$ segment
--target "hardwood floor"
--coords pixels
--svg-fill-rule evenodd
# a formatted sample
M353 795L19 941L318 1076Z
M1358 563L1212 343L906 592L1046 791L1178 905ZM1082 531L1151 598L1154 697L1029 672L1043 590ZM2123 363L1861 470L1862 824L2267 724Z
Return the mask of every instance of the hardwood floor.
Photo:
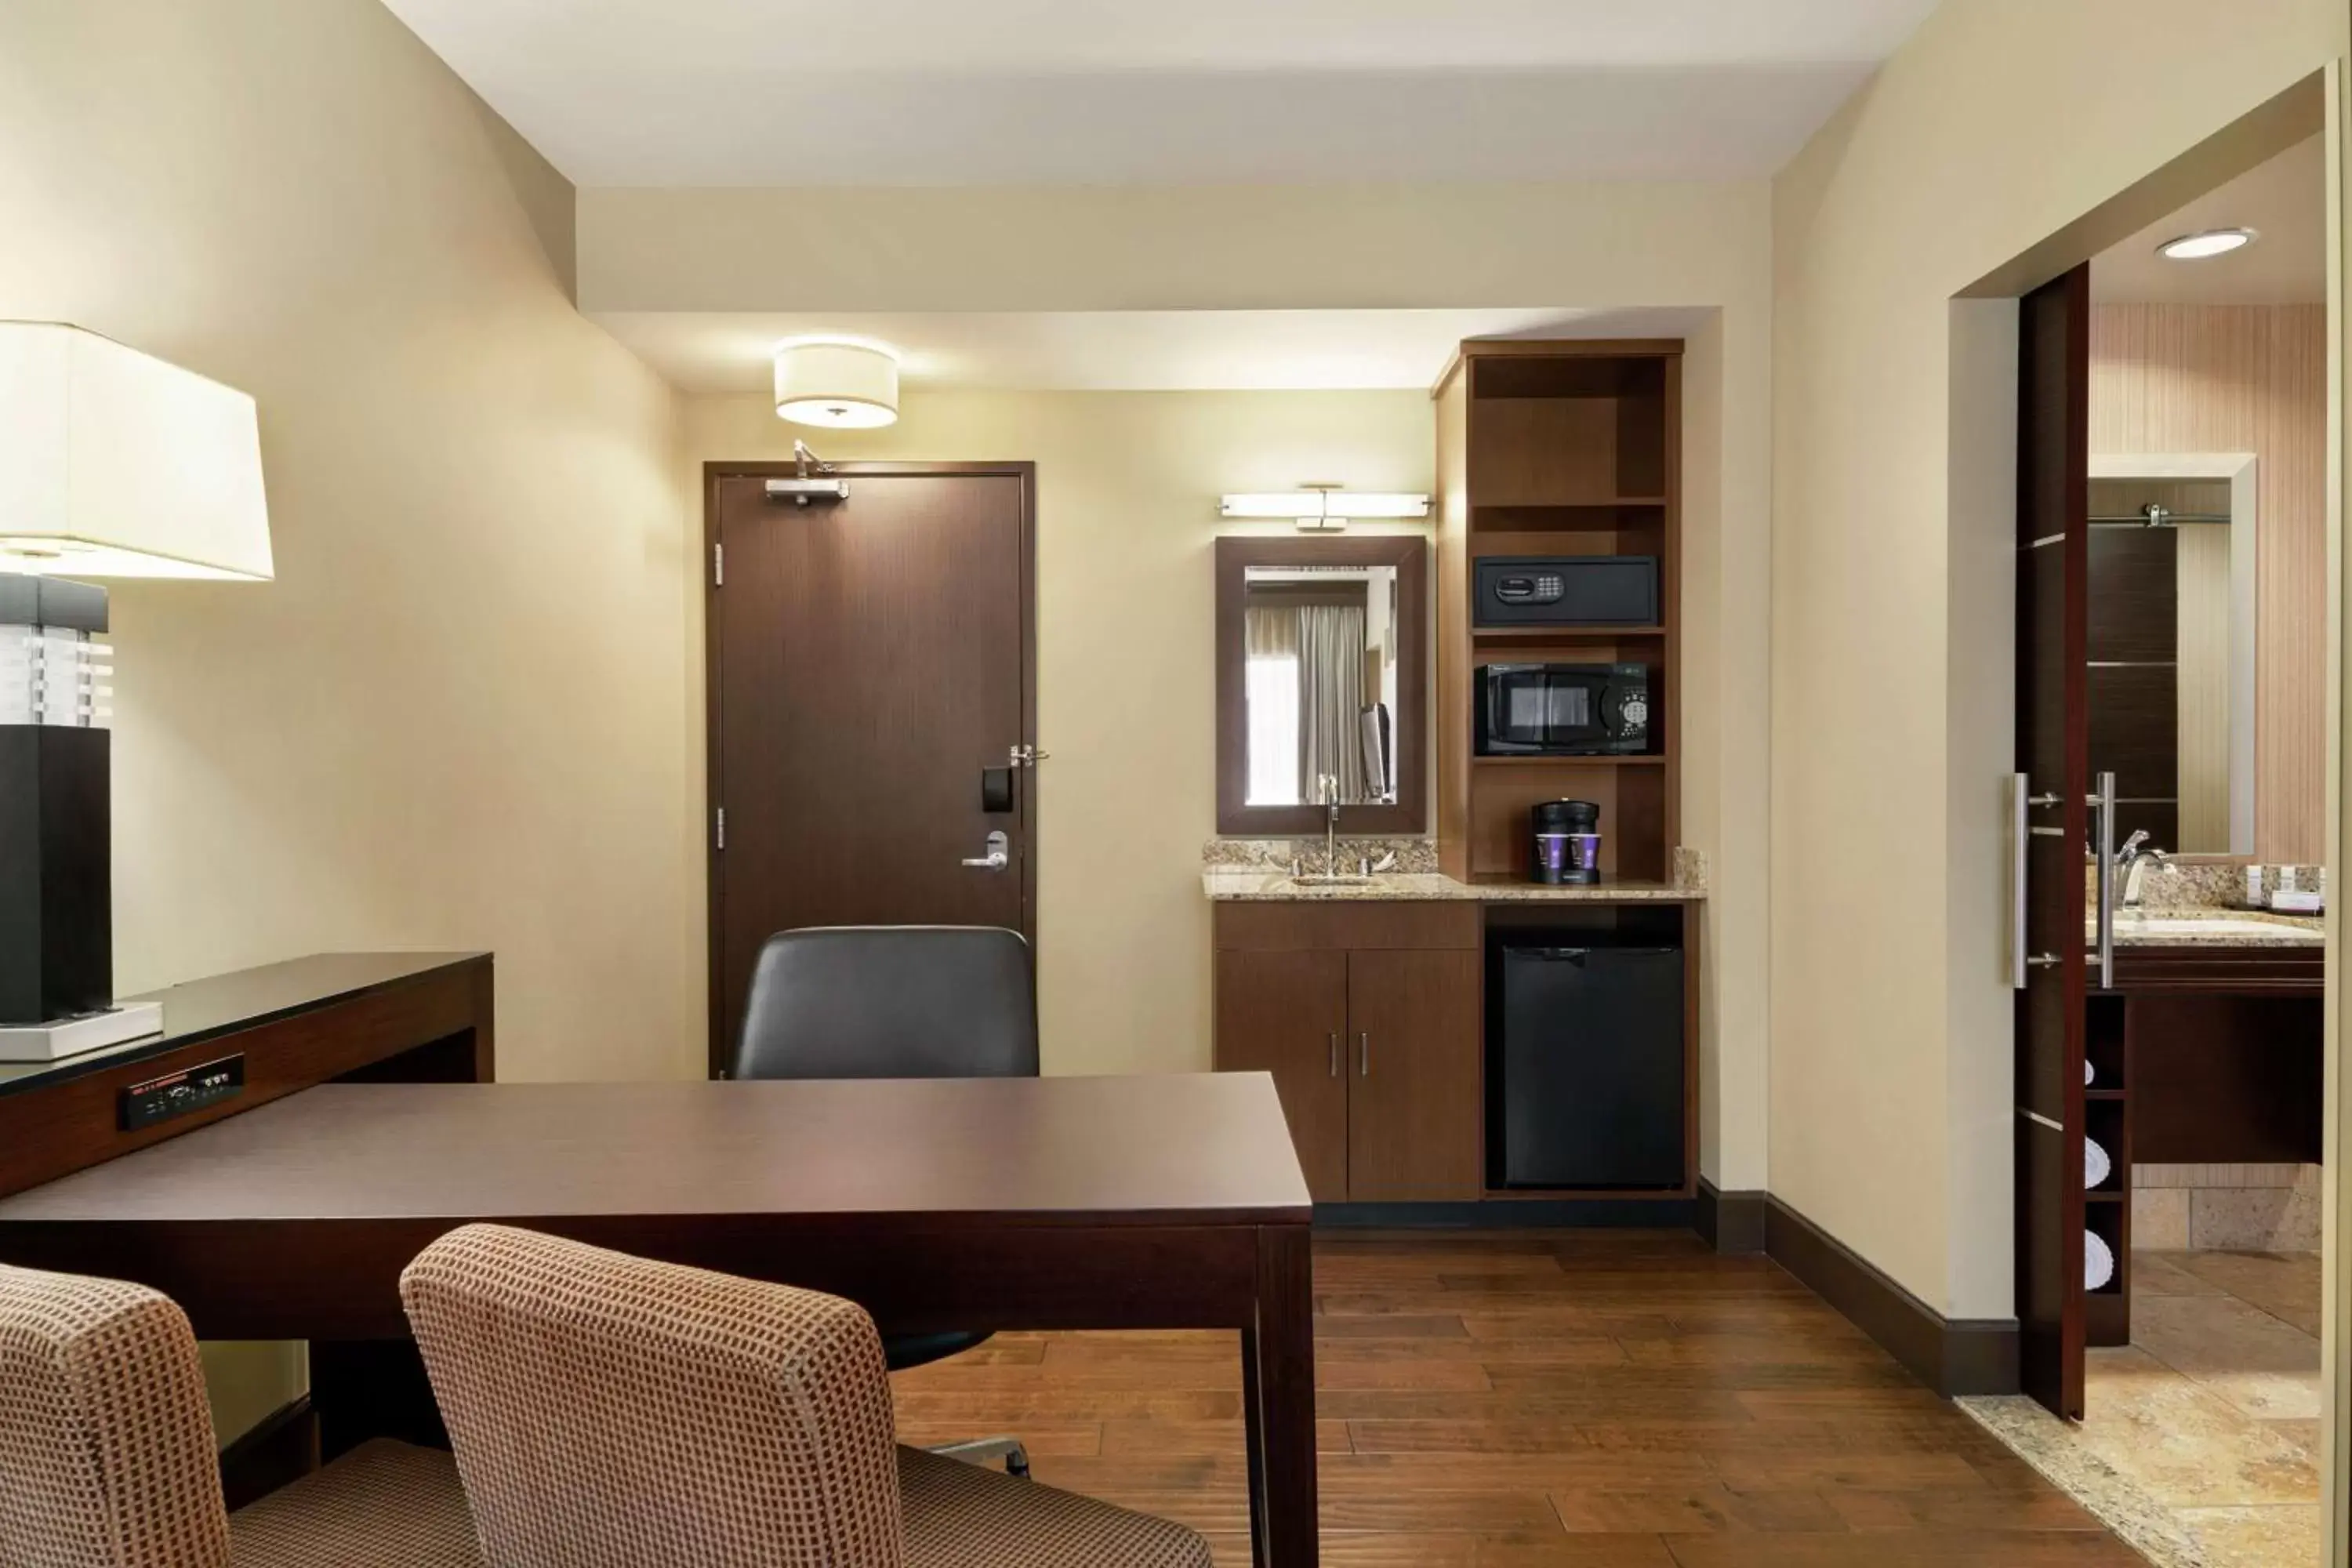
M1919 1385L1871 1342L1768 1259L1717 1258L1686 1233L1551 1232L1321 1237L1315 1250L1323 1563L1351 1568L1879 1568L1894 1565L2137 1565L2141 1560L1968 1418ZM1248 1562L1237 1349L1229 1333L1001 1335L977 1352L895 1378L901 1439L922 1444L1010 1431L1027 1440L1038 1479L1182 1521L1212 1537L1221 1568Z

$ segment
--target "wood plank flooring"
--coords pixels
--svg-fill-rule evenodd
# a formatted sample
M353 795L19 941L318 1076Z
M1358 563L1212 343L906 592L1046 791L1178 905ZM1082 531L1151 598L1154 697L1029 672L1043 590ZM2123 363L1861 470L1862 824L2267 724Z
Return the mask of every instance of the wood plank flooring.
M1323 1563L1340 1568L1878 1568L1897 1565L2100 1568L2142 1562L2084 1512L1768 1259L1717 1258L1688 1233L1549 1232L1318 1237L1315 1266ZM1027 1440L1038 1479L1181 1521L1211 1536L1221 1568L1248 1562L1237 1347L1230 1333L1002 1335L972 1353L894 1378L901 1439L926 1444L1011 1432Z

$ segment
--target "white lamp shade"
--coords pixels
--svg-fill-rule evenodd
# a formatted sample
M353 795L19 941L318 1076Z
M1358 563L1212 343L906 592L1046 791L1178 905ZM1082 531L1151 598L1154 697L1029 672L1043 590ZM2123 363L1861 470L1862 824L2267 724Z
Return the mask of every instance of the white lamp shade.
M805 341L780 344L774 353L774 392L777 415L793 422L834 428L874 428L892 424L898 416L899 365L896 355L879 345L834 341Z
M274 576L254 399L242 393L79 328L55 323L0 321L0 570L81 578L155 577L266 581Z

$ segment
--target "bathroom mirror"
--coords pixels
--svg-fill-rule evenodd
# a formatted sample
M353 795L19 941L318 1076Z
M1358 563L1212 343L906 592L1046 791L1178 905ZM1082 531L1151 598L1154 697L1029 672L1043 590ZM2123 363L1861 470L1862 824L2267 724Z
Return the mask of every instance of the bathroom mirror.
M2252 455L2207 458L2094 458L2089 492L2088 670L2090 766L2116 774L2118 841L2143 830L2155 847L2187 855L2247 857L2255 851L2257 804L2257 491Z
M1418 833L1425 829L1426 542L1416 534L1344 539L1224 536L1217 541L1218 832L1230 836L1319 833L1336 797L1340 832Z

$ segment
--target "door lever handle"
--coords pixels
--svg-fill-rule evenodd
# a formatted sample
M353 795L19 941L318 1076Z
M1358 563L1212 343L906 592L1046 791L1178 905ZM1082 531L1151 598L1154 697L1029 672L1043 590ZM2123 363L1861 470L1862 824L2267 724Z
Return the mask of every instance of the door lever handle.
M1009 864L1009 837L1003 830L991 831L985 841L986 852L982 858L964 858L961 863L963 867L986 869L993 871L1004 869Z

